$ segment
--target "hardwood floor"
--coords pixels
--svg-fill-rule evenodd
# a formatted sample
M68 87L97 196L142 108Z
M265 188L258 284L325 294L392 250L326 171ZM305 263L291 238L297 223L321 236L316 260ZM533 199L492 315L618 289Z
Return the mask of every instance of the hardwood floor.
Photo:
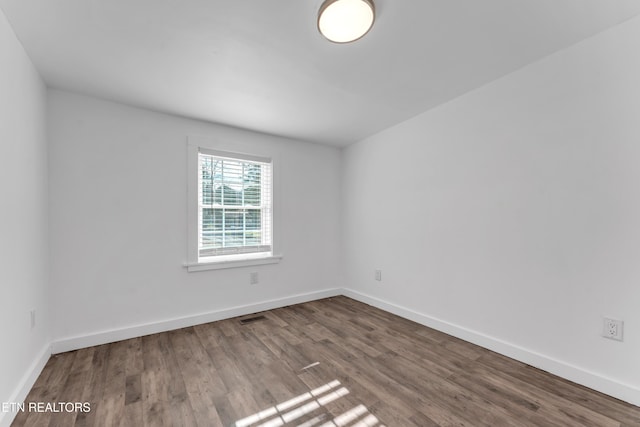
M260 313L266 318L244 324L237 318L55 355L50 359L29 395L26 402L89 402L90 412L20 412L12 426L277 426L281 425L330 426L640 426L640 409L492 352L345 297L337 297Z

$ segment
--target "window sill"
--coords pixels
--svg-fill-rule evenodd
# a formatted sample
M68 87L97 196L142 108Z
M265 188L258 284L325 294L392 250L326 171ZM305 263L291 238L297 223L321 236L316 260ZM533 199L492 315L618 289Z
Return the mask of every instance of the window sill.
M219 261L195 263L190 263L183 266L187 268L188 272L195 272L209 270L214 270L232 268L236 268L260 265L273 264L279 263L283 257L282 255L272 255L270 256L255 258L248 258Z

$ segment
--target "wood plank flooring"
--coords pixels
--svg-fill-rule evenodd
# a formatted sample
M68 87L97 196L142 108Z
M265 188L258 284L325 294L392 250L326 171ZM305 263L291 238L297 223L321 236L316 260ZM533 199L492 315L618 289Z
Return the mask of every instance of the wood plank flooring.
M609 397L484 349L345 297L336 297L260 313L265 319L242 325L239 318L211 323L56 355L50 359L27 398L27 402L89 402L90 412L20 412L12 425L17 426L280 426L400 426L640 426L640 408Z

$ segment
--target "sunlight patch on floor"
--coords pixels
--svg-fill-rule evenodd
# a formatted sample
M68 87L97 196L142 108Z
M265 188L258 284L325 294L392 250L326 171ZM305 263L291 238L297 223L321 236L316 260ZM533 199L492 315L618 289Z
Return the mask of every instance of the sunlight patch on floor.
M300 427L341 427L345 426L356 427L383 427L375 416L369 412L365 405L361 404L327 421L330 416L328 412L316 415L305 421L304 416L311 416L313 412L326 406L349 394L349 390L341 384L337 379L326 384L281 403L236 421L235 427L277 427L285 425L296 425Z

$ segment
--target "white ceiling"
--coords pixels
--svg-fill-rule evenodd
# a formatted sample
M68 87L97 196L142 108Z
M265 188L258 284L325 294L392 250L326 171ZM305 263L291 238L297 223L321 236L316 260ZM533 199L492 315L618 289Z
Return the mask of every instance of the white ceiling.
M0 5L34 63L49 86L89 94L155 110L301 139L343 146L416 115L640 13L640 0L376 0L377 20L369 35L354 44L337 45L324 40L316 31L316 16L321 0L0 0Z

